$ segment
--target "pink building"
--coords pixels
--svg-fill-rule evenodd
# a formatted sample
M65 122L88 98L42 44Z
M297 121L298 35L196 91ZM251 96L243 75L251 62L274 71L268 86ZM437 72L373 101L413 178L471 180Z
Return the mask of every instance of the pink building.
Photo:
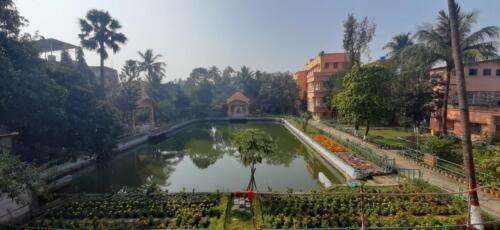
M500 59L465 64L464 71L466 81L467 99L470 111L470 119L473 139L495 139L500 141ZM447 127L450 133L460 136L462 133L462 129L460 125L460 114L458 108L457 85L457 80L455 75L455 71L451 71L449 99L447 121ZM439 130L441 122L441 114L438 112L431 116L431 120L430 125L432 129ZM439 75L444 78L446 71L443 67L441 68L435 68L431 70L431 75Z
M347 53L326 53L322 52L317 56L309 60L302 71L298 71L296 74L299 87L299 92L306 92L307 109L312 115L314 120L332 119L332 112L329 108L327 102L331 92L328 83L333 74L342 71L348 63L348 57ZM305 85L304 82L304 77L301 76L305 76Z

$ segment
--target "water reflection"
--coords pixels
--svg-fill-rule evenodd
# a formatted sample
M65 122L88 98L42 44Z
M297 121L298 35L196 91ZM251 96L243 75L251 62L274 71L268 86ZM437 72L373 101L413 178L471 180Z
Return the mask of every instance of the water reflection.
M259 188L268 188L275 191L284 191L290 188L297 190L307 190L319 188L318 175L320 171L334 183L342 183L343 179L336 170L325 166L323 162L303 145L281 125L266 123L237 124L219 123L216 124L202 124L190 127L179 132L163 142L145 147L136 151L126 154L112 162L109 167L95 169L76 179L68 191L103 192L117 191L125 186L135 188L145 183L149 179L158 184L163 189L171 191L189 190L204 191L214 191L218 189L225 191L237 191L245 188L248 181L248 170L240 161L237 150L231 144L231 136L240 128L259 128L269 133L277 143L278 153L265 157L256 174L256 179Z

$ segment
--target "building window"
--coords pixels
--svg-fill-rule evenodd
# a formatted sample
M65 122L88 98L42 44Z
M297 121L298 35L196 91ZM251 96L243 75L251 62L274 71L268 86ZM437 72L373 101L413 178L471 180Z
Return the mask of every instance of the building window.
M500 69L496 69L496 76L500 76Z
M453 131L454 129L454 120L447 120L447 128L449 131Z
M470 123L471 133L474 134L481 134L481 124L477 123Z
M477 69L473 68L469 69L469 76L477 76Z
M327 69L329 68L329 63L324 63L324 68Z
M333 63L333 68L336 69L338 68L338 63L334 62L336 63Z
M483 69L483 76L491 76L491 69Z

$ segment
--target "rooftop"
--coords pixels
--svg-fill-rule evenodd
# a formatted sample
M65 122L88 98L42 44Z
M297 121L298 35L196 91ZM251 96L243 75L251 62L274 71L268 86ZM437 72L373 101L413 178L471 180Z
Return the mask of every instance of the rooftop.
M50 38L47 39L42 39L35 41L34 42L35 45L41 53L51 52L54 51L60 51L68 49L75 49L80 47L69 43L67 43L56 39Z
M237 92L233 94L227 101L227 103L229 103L233 101L242 101L247 103L251 100L250 99L240 92Z

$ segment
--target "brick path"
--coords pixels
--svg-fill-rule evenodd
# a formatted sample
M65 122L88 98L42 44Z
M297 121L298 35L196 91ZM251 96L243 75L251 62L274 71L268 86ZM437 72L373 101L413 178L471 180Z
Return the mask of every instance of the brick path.
M351 141L373 150L378 154L387 156L396 159L396 163L400 168L419 169L423 170L423 179L432 184L440 187L450 192L455 192L467 190L467 185L450 178L430 169L420 166L415 162L404 157L397 153L397 150L388 150L382 149L375 145L367 142L350 134L344 132L331 127L316 121L311 121L308 123L317 128L330 133L343 139L348 139ZM481 208L489 213L500 217L500 200L482 192L479 192L480 202Z

